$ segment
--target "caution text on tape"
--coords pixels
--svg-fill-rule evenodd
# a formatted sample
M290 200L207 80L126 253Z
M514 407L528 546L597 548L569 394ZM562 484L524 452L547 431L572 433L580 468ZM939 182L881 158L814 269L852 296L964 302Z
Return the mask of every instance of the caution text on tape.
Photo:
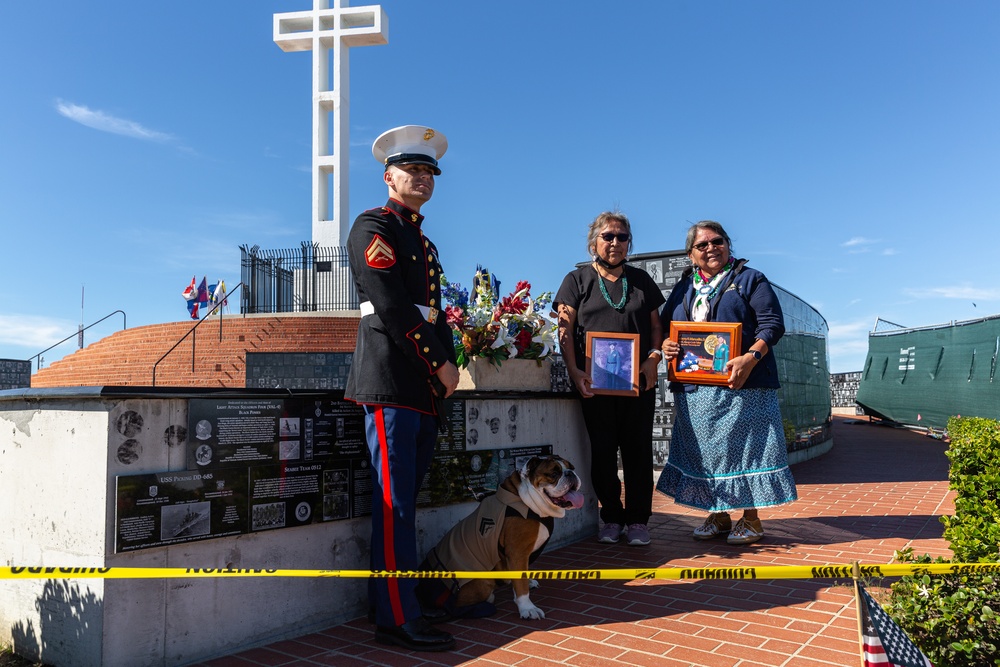
M826 564L810 566L709 567L696 568L684 567L662 568L500 571L390 571L291 569L114 567L34 567L20 566L0 567L0 579L77 579L92 578L115 579L195 578L200 577L295 577L318 578L519 579L554 580L685 580L736 579L830 579L853 578L855 564ZM1000 572L1000 563L933 563L929 564L857 564L859 576L866 578L931 575L947 575Z

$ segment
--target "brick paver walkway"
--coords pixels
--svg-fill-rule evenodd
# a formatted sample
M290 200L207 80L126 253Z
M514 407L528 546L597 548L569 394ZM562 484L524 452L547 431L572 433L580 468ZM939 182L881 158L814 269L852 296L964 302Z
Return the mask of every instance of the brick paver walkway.
M544 581L531 597L548 615L543 621L523 621L518 617L508 589L498 591L499 611L493 618L455 622L442 626L457 636L456 651L436 654L397 650L374 643L372 626L363 618L317 633L203 663L209 667L288 666L411 666L437 665L545 667L558 665L591 666L617 664L665 667L755 667L793 665L797 667L850 667L858 664L857 628L851 580L807 580L709 581ZM761 513L767 535L760 543L743 547L728 546L724 541L698 542L689 536L705 515L677 506L657 492L650 526L653 543L648 548L600 544L587 540L542 555L534 565L539 569L564 569L842 564L857 560L867 564L890 563L894 550L911 547L919 554L950 556L938 517L953 512L953 497L947 486L946 443L915 432L837 416L834 420L834 447L830 454L793 466L800 499L794 504Z

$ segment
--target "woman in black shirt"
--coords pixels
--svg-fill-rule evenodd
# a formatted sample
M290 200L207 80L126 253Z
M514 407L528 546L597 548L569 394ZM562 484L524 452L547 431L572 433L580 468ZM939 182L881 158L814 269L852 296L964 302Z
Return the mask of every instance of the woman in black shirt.
M603 525L598 534L599 542L616 543L624 532L628 545L649 545L648 521L652 511L653 471L652 434L657 366L661 358L662 331L658 311L665 299L656 284L645 271L625 264L632 242L631 227L626 215L616 212L605 212L596 217L588 230L588 251L593 259L592 264L574 270L565 277L554 299L558 311L560 346L573 387L580 396L592 450L591 480L601 506L600 514ZM587 332L639 334L640 391L638 396L600 395L592 392L593 378L587 374L585 345ZM626 497L621 503L622 483L618 476L618 455L620 451Z

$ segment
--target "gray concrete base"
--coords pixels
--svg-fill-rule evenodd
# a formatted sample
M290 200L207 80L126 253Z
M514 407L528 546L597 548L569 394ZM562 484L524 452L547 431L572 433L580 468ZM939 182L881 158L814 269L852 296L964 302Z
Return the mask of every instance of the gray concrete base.
M830 438L822 442L807 448L788 453L788 459L789 465L794 465L828 453L833 448L833 439Z
M187 424L187 396L182 389L122 395L119 387L110 396L100 388L0 391L0 503L6 520L0 523L0 550L9 566L86 567L319 569L348 570L368 569L370 522L366 517L115 554L116 476L185 470L185 447L172 446L163 438L166 427ZM366 579L324 578L249 578L85 579L10 579L0 586L0 642L11 645L18 654L58 667L117 667L184 665L305 634L363 615L367 608ZM481 422L478 439L470 451L553 444L554 451L572 461L585 483L590 477L589 443L576 399L553 395L470 397L466 404ZM418 511L419 550L428 551L451 525L474 509L472 502ZM594 535L598 520L596 498L585 488L587 504L556 523L551 549ZM141 432L129 436L128 455L119 455L126 439L116 428L116 420L127 410L143 415ZM518 429L490 430L490 419L508 420L517 413Z

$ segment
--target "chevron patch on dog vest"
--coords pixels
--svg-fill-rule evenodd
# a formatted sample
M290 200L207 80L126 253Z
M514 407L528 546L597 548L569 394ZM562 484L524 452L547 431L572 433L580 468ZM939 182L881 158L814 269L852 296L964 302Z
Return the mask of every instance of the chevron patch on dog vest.
M478 530L480 536L484 537L490 532L496 528L496 522L490 518L482 517L480 523Z
M395 254L393 249L380 235L376 234L365 251L366 262L370 267L378 269L385 269L389 268L395 264Z

